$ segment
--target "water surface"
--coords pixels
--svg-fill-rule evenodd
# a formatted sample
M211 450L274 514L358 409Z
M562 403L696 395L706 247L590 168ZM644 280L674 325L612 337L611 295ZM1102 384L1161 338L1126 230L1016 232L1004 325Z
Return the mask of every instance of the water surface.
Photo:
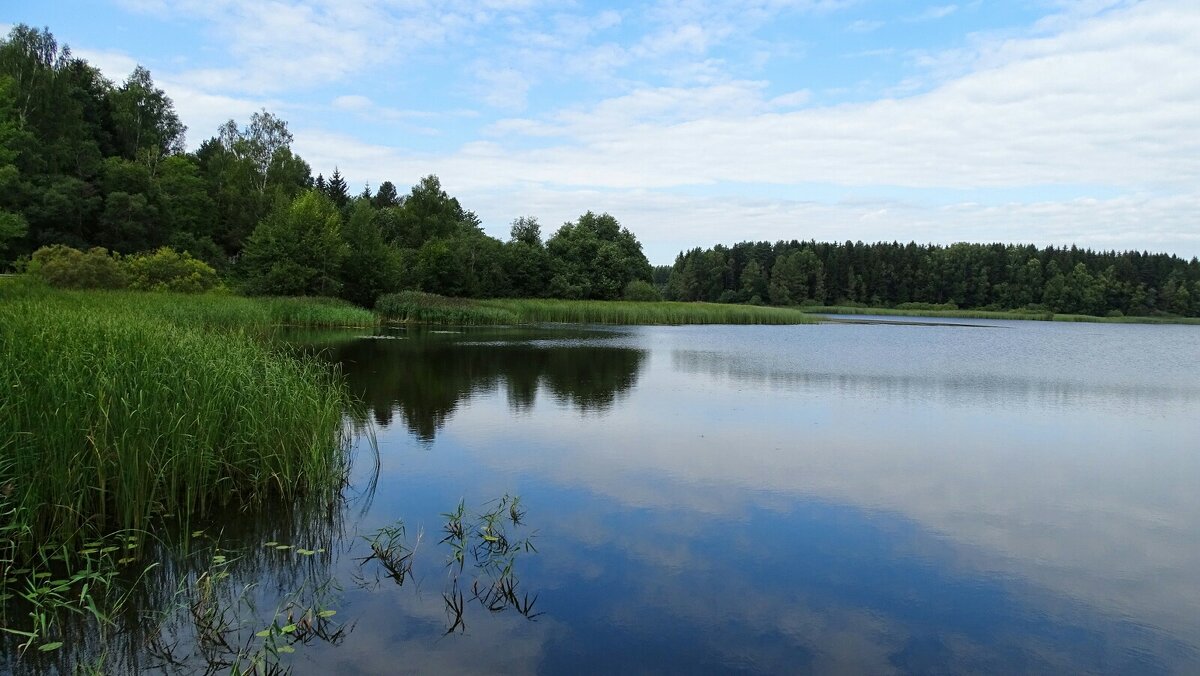
M1200 669L1200 459L1200 332L1191 327L974 321L978 326L829 325L786 327L663 327L423 332L329 344L325 355L341 363L376 423L382 461L373 502L352 528L364 532L398 518L424 527L426 552L413 587L346 592L345 604L360 624L338 648L308 650L296 670L378 671L400 656L415 671L602 672L791 671L1188 673ZM478 504L507 492L522 495L540 552L521 561L522 584L539 593L539 618L468 608L466 633L446 636L444 552L436 547L441 516L461 499Z
M295 673L1097 673L1200 673L1200 333L1196 327L968 320L934 325L833 324L781 327L511 328L306 336L302 342L341 367L364 407L353 422L374 432L379 456L362 443L345 503L316 517L298 512L231 517L220 537L249 551L234 580L253 584L258 608L269 608L297 586L337 611L336 620L286 660ZM467 597L458 628L445 596L455 578L442 528L460 499L470 512L505 494L519 494L527 511L520 533L532 536L536 549L515 559L521 592L537 598L532 621L510 607L493 613ZM401 519L415 555L403 586L382 575L363 537ZM324 551L307 559L262 544L286 541ZM468 557L461 581L479 576Z

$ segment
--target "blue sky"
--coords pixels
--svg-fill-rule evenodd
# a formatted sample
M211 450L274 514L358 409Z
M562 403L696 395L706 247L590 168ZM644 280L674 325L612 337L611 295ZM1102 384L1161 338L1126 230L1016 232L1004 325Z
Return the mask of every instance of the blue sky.
M0 22L44 25L116 81L142 63L174 100L195 147L229 117L243 121L263 106L290 121L297 151L325 175L338 166L354 187L391 180L403 190L431 172L499 237L516 216L537 215L547 231L589 209L610 212L638 235L653 263L667 263L680 249L751 239L1010 241L1158 250L1200 256L1200 3L1191 0L982 0L915 2L892 0L668 0L640 3L594 3L563 0L344 0L60 0L3 9Z

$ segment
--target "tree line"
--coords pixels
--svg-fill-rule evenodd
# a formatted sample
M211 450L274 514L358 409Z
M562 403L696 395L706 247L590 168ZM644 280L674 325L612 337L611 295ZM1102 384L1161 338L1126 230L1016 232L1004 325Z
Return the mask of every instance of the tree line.
M232 285L250 294L336 295L369 307L382 294L411 289L451 296L510 296L597 299L634 298L786 305L832 304L1050 310L1055 312L1200 315L1200 262L1171 255L1003 244L926 245L893 243L744 242L682 252L673 265L651 268L635 236L610 215L588 212L544 238L536 217L516 218L506 242L484 234L479 217L445 192L436 176L425 176L403 194L389 181L354 194L337 168L327 179L294 152L287 122L263 109L241 125L230 119L192 153L185 150L185 131L169 97L140 65L123 82L115 82L59 44L49 31L18 24L0 44L0 267L18 265L44 247L59 245L48 259L102 262L102 255L75 257L61 248L101 249L125 256L169 248L206 262ZM169 252L151 260L180 267Z
M1200 261L1172 255L1024 245L958 243L950 246L852 242L837 243L792 241L748 242L682 252L672 266L659 266L654 273L668 299L692 301L835 305L906 306L918 309L953 308L997 310L1024 309L1065 313L1142 315L1165 314L1200 316Z
M511 238L504 242L484 234L479 217L446 193L436 176L425 176L404 195L390 181L353 195L339 171L313 178L310 166L292 150L293 137L285 120L263 110L241 125L230 119L192 153L185 150L185 130L167 94L155 85L148 70L140 67L118 84L58 43L49 31L18 24L0 44L0 264L26 259L41 248L55 245L128 254L171 248L206 262L244 292L259 294L314 294L340 296L368 306L382 293L410 289L455 296L546 296L597 299L652 294L651 268L636 238L610 215L588 212L557 230L544 241L536 217L520 217L512 223ZM55 260L77 260L63 254L59 246Z

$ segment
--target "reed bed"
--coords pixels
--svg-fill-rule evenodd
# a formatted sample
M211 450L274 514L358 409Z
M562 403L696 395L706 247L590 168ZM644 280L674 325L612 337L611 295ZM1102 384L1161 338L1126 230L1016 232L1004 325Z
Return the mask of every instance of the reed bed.
M491 325L537 323L619 324L630 325L725 324L796 324L813 323L814 319L794 309L760 307L756 306L701 303L533 299L504 299L476 300L452 298L416 292L405 292L381 297L375 308L386 321L458 325Z
M804 306L798 309L808 314L894 316L948 318L1014 320L1105 323L1183 324L1200 324L1200 318L1145 316L1103 316L1053 313L1048 311L1022 310L990 311L986 310L950 310L883 308L874 308L847 306Z
M375 310L385 321L407 323L454 325L463 326L490 325L504 325L522 323L517 315L506 309L488 306L472 299L453 298L411 290L382 296L376 302Z
M812 318L794 309L741 305L686 302L592 301L536 299L499 299L480 302L486 306L512 312L523 322L551 322L641 325L722 324L802 324L815 322Z
M340 488L345 476L347 437L342 415L348 402L339 374L314 360L290 356L241 329L305 320L331 326L362 315L339 304L125 292L57 292L6 285L0 289L0 452L0 551L0 558L12 559L31 554L32 545L51 546L113 530L146 528L155 515L190 516L224 504L252 505L266 499Z

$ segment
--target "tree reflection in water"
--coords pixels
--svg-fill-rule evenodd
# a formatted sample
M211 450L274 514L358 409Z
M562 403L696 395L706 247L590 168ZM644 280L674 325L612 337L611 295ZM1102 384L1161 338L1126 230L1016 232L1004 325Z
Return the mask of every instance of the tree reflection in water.
M347 365L346 376L351 392L365 404L365 409L379 426L389 428L397 411L411 433L422 440L431 442L461 401L475 393L502 386L513 409L526 410L532 407L540 390L564 404L585 412L605 411L634 386L645 361L645 351L617 345L596 346L596 336L621 337L616 331L581 332L574 329L532 331L521 328L518 341L513 329L489 328L447 332L412 329L389 336L364 336L348 341L345 333L296 337L327 360ZM586 336L590 342L575 341Z

